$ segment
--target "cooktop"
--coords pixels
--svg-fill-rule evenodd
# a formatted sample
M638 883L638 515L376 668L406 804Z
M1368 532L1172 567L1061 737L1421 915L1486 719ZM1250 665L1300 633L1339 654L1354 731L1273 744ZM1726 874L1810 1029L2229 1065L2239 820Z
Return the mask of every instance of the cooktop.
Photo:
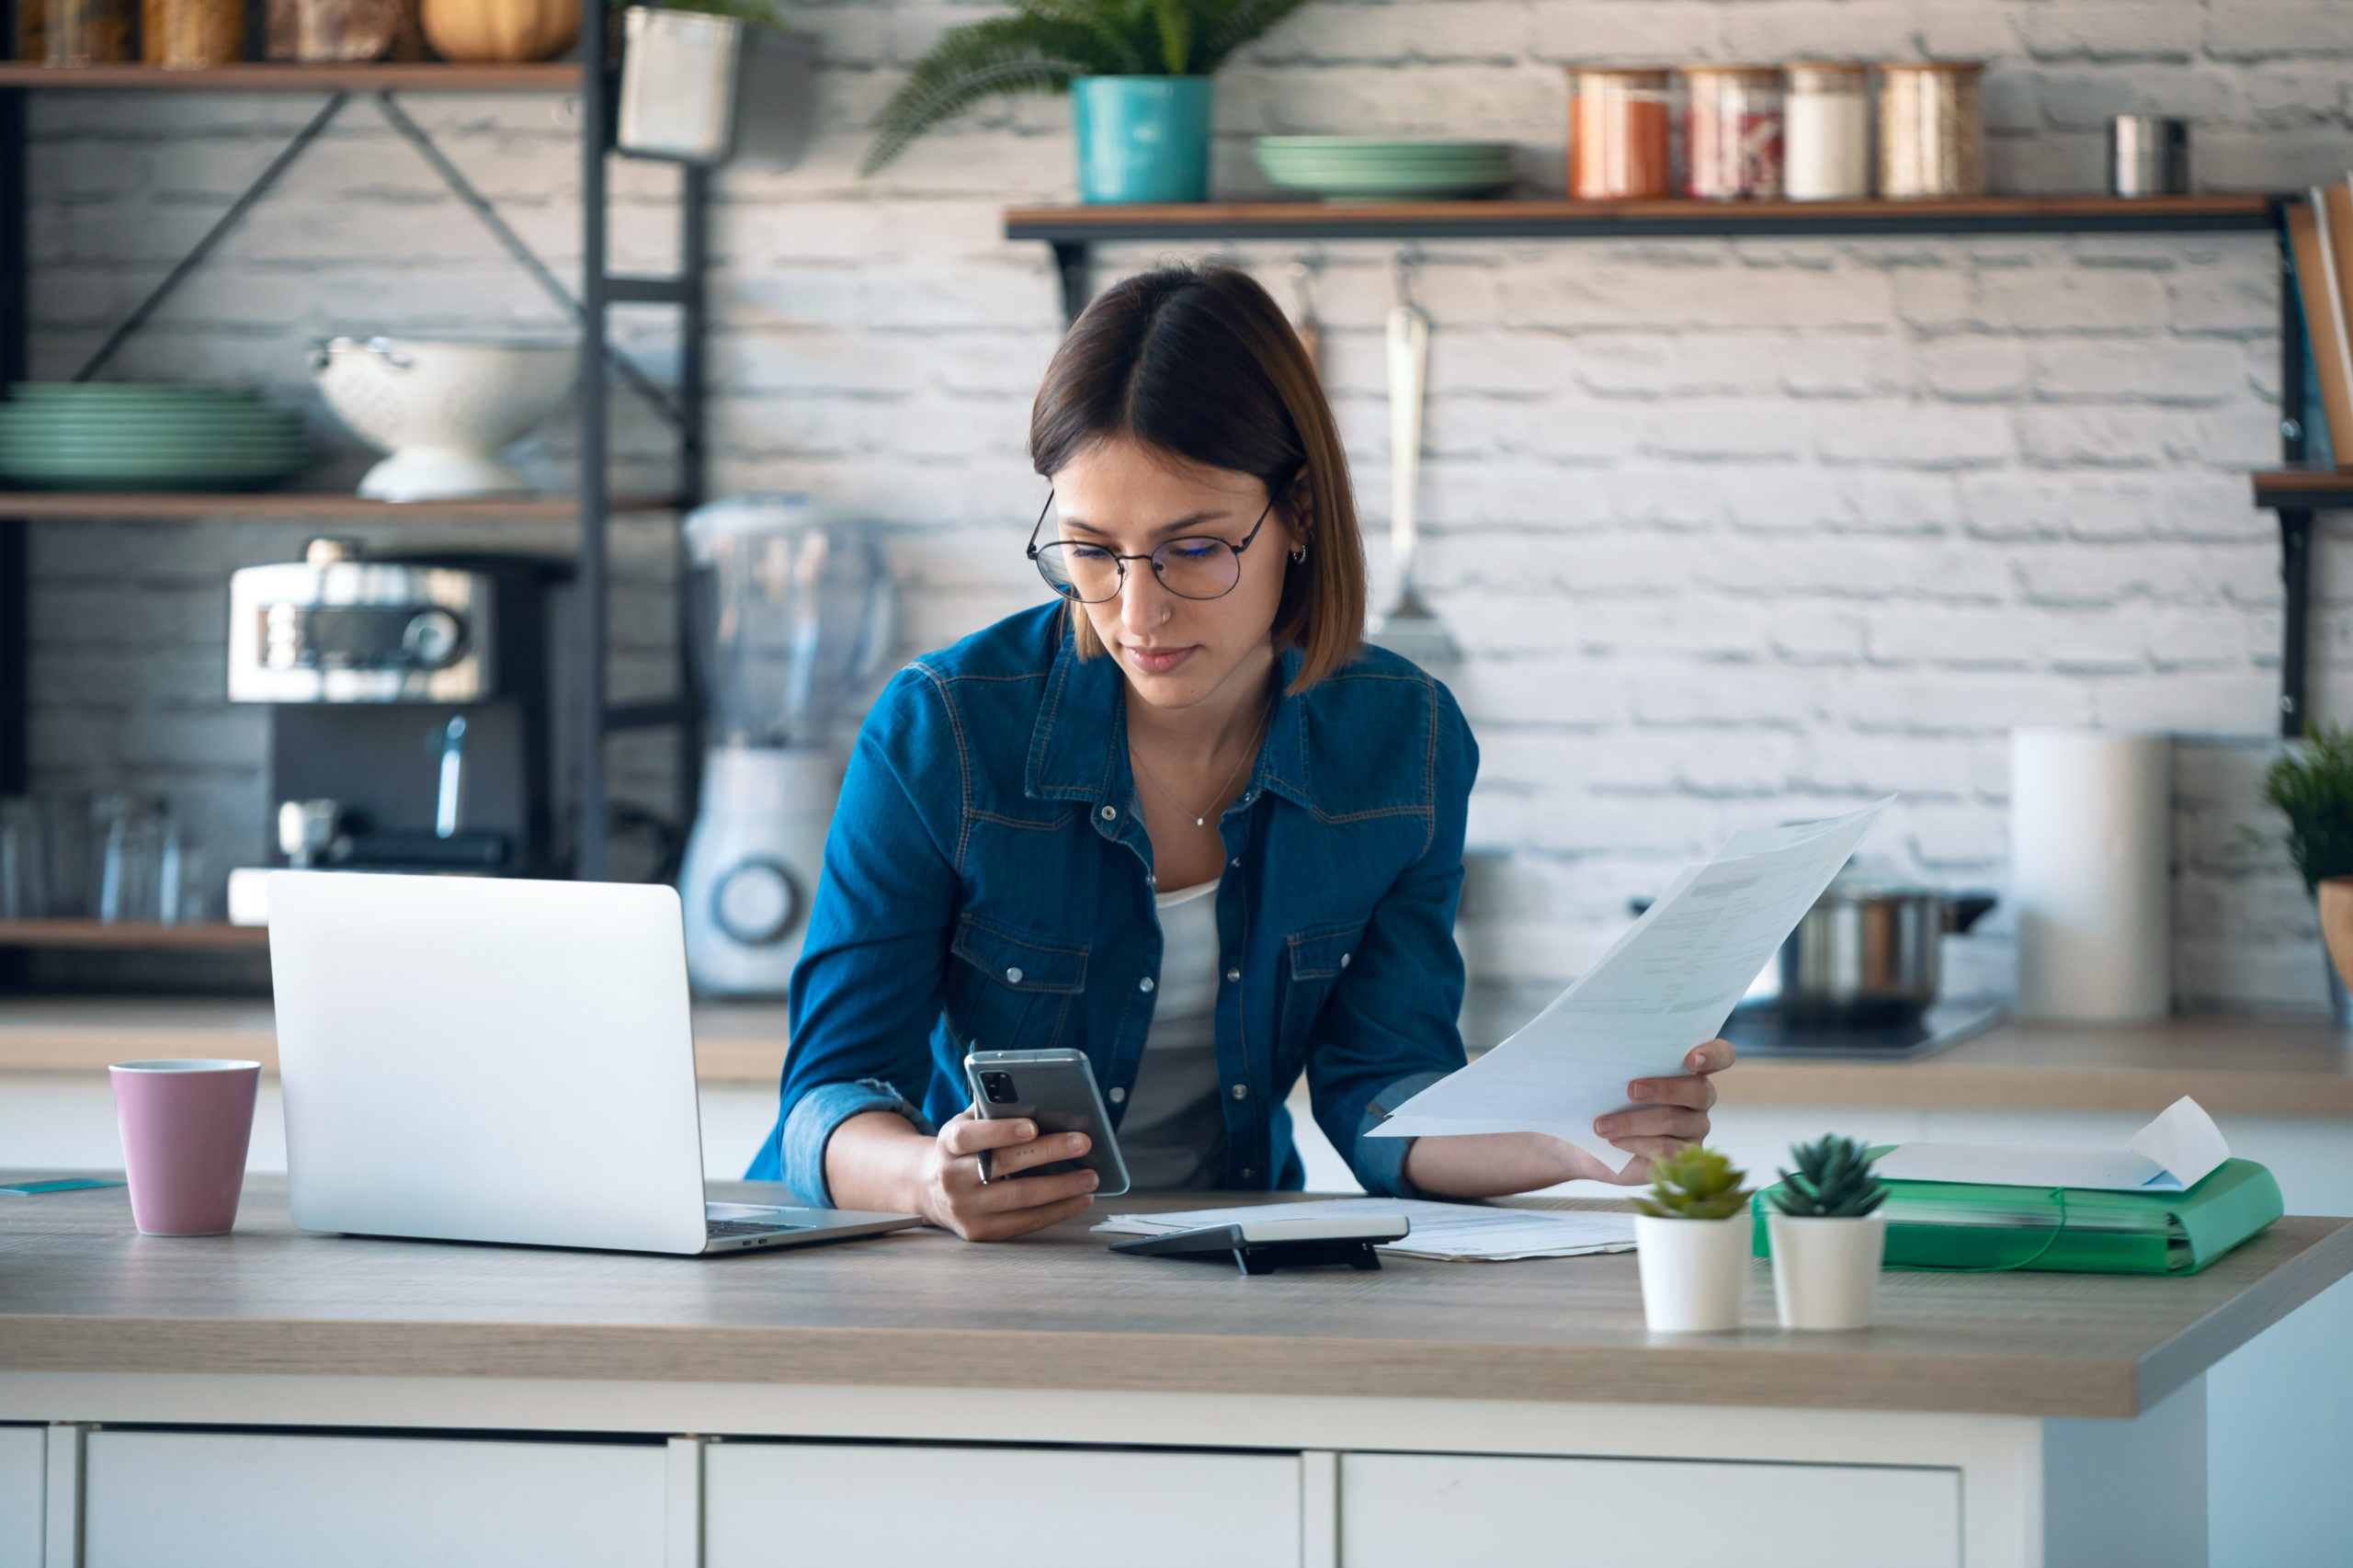
M1964 1002L1938 1003L1912 1022L1888 1025L1835 1025L1795 1019L1781 1011L1776 1000L1764 999L1736 1006L1722 1033L1735 1045L1742 1058L1911 1061L1927 1057L1987 1030L2004 1018L2005 1009L1997 1005Z

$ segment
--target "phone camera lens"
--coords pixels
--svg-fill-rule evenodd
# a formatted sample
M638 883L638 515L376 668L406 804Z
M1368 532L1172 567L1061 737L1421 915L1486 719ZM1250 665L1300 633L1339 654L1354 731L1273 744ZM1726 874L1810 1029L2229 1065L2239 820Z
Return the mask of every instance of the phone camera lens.
M1012 1104L1017 1097L1013 1079L1008 1072L995 1071L983 1073L981 1076L983 1094L990 1104Z

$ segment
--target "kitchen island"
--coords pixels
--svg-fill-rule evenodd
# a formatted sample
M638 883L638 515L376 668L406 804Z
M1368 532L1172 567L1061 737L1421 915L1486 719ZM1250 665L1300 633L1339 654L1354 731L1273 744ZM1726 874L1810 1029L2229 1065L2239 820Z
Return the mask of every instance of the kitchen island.
M1881 1567L2205 1562L2205 1370L2353 1269L2353 1221L2291 1217L2195 1278L1888 1274L1880 1327L1809 1336L1775 1329L1766 1267L1755 1264L1739 1334L1647 1335L1631 1256L1462 1266L1393 1257L1381 1272L1309 1271L1247 1279L1222 1267L1114 1256L1078 1221L1017 1244L977 1248L928 1230L810 1251L682 1259L307 1236L291 1229L280 1180L254 1177L234 1235L190 1240L136 1236L120 1187L11 1201L0 1216L0 1518L40 1498L50 1537L30 1562L117 1564L561 1561L572 1565L1033 1562L1046 1542L1130 1563L1343 1564L1722 1562ZM1219 1198L1111 1201L1163 1208Z
M1908 1062L1749 1060L1721 1078L1714 1141L1754 1172L1770 1174L1795 1141L1832 1130L1882 1142L1919 1138L2115 1145L2178 1095L2191 1094L2214 1113L2237 1153L2266 1163L2279 1178L2291 1213L2353 1216L2353 1054L2325 1018L2208 1016L2122 1026L2005 1026L1927 1058ZM2267 1568L2339 1556L2332 1544L2353 1538L2353 1495L2340 1481L2353 1467L2353 1284L2344 1284L2222 1360L2206 1381L2210 1528L2217 1568ZM226 1055L260 1059L267 1068L252 1158L256 1171L283 1170L270 1009L263 1001L59 997L0 999L0 1149L12 1163L52 1166L119 1165L105 1062L146 1056ZM736 1176L774 1118L776 1079L785 1053L783 1009L734 1003L696 1009L707 1167L715 1177ZM1302 1094L1293 1099L1312 1188L1347 1190L1349 1173L1313 1127Z

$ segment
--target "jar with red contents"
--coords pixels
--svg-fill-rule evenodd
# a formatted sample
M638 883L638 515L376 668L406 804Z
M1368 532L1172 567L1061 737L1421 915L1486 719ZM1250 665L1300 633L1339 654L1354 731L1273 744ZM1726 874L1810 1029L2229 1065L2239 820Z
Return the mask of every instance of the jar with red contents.
M1691 198L1714 200L1778 199L1783 191L1784 95L1780 71L1770 67L1707 65L1686 67L1686 194Z

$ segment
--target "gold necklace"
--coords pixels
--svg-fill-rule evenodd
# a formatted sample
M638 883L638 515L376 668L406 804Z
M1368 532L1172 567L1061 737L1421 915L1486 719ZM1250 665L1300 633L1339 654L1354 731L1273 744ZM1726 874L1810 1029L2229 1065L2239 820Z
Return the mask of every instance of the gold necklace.
M1271 702L1254 731L1251 740L1235 765L1214 792L1209 805L1198 812L1189 809L1144 761L1131 740L1131 759L1173 804L1176 804L1184 814L1192 816L1197 827L1206 827L1206 814L1232 786L1245 766L1256 756L1271 712Z

